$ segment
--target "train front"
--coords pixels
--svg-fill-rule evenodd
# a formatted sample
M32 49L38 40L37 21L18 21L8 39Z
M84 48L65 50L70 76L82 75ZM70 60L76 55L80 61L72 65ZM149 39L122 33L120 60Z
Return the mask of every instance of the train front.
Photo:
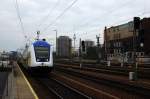
M42 72L46 73L51 71L53 67L53 60L52 47L48 42L41 40L37 40L39 41L35 41L32 46L31 49L31 64L30 62L31 66L31 70L35 72Z

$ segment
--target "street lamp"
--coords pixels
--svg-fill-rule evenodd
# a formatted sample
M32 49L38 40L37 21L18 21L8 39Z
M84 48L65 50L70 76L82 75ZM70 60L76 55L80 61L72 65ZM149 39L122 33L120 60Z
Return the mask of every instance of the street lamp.
M56 57L57 55L57 30L52 30L56 32Z
M37 31L37 40L39 40L40 31Z

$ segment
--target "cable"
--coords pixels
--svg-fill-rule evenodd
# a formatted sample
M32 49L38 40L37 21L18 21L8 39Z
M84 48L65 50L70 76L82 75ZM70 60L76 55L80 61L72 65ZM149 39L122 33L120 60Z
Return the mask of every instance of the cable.
M122 22L125 22L130 20L134 18L132 17L129 18L121 21L118 21L114 23L111 25L109 26L112 26ZM147 12L143 11L143 12L136 15L137 16L142 16L146 14L150 13L150 12Z
M121 22L132 21L131 19L133 19L133 17L130 17L130 18L116 22L115 22L109 26L113 26L116 25L116 24ZM93 33L88 34L90 33L83 33L76 36L80 36L80 37L84 35L84 36L88 36L92 37ZM98 30L102 30L103 28L98 27L98 29L93 29L87 32L89 32ZM135 16L141 16L150 12L145 12L144 14L142 13L141 13ZM95 36L95 35L94 34L94 36Z
M19 10L19 7L18 2L19 1L15 0L15 6L17 14L19 21L22 32L25 38L27 38L27 35L26 37L25 32L23 24Z
M130 18L123 20L112 23L114 24L112 24L108 26L113 26L120 23L130 21L132 21L133 17L130 17ZM150 13L150 12L145 12L145 10L143 14L143 12L136 15L137 16L142 16L142 15ZM87 34L83 33L85 34L78 34L81 36L85 35L83 36L88 36L91 35L89 36L93 35L93 33L91 34L85 33ZM93 29L87 32L90 32L96 30L101 30L103 28L98 27L98 29Z
M45 31L46 30L51 26L61 17L74 5L78 0L74 0L67 8L66 7L62 13L59 14L61 15L58 15L54 21L52 23L48 24L49 25L42 30Z
M106 18L106 16L108 16L112 13L116 12L117 11L121 9L119 8L123 8L127 5L129 5L129 3L133 1L130 0L126 2L120 5L120 6L110 10L104 13L103 16L99 16L101 17L100 21L101 20L103 19L101 18ZM87 21L81 25L79 26L81 27L77 27L80 28L86 25L86 26L90 24L89 23L92 21ZM133 2L136 3L134 2L138 0L136 0ZM76 29L77 29L78 28L76 28Z
M43 24L49 17L50 16L51 16L54 11L54 10L58 5L60 0L57 0L57 1L53 7L49 12L41 21L42 22L38 25L39 29L42 24L43 26Z

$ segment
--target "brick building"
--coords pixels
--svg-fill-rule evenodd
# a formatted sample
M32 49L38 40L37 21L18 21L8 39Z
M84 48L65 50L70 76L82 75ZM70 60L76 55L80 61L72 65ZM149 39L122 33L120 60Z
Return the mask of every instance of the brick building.
M133 52L134 46L136 50L136 54L138 57L142 57L148 55L150 56L150 46L148 44L150 41L150 18L144 18L140 20L140 26L138 31L134 32L134 22L132 21L129 22L121 25L115 26L113 26L109 28L105 27L104 34L104 42L105 54L105 58L108 60L118 61L121 62L121 61L128 62L133 62ZM135 32L135 36L134 34ZM134 40L135 38L135 42Z

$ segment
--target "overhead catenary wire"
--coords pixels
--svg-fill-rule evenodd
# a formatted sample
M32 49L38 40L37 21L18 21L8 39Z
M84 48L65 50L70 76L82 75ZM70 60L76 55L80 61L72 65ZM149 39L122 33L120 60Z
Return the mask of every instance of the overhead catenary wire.
M43 29L47 30L50 26L52 26L60 17L63 16L66 11L68 11L74 5L74 3L76 3L77 2L77 0L75 0L59 16L56 17L56 19L54 21L52 21L52 23L49 24L46 28ZM19 19L19 18L20 24L21 25L22 33L25 35L25 32L24 32L24 26L23 26L23 22L22 22L21 16L20 16L20 13L19 13L19 6L18 6L18 3L17 0L16 0L16 10L17 10L17 14ZM111 11L107 11L112 13ZM43 19L46 20L46 19ZM113 9L112 9L113 10ZM145 12L144 12L145 13ZM50 14L51 15L51 14ZM25 37L26 37L26 36Z
M116 22L110 25L111 26L124 22L130 21L134 21L133 20L134 15L133 17L131 17L127 19L119 21ZM146 14L149 14L150 12L147 12L143 11L143 12L136 15L135 16L140 16L138 17L143 16Z
M26 37L24 27L20 13L19 8L18 0L15 0L15 5L16 11L19 21L22 32L23 36L26 38L27 38L27 35Z
M101 29L99 26L98 29L91 29L91 30L86 32L85 34L85 32L81 34L78 35L76 35L80 37L84 35L84 37L88 37L86 36L91 37L93 38L94 37L95 39L95 35L94 34L93 36L94 32L92 32L93 31L95 31L102 30L102 26ZM128 20L128 22L133 20L133 17L130 17L130 18L123 20L115 22L108 26L113 26L120 23L125 22L127 22ZM146 14L150 13L150 12L145 12L143 13L143 12L136 15L137 16L144 16L142 15ZM91 32L93 33L87 33L90 32ZM96 33L97 33L96 31L95 34ZM104 27L103 26L103 28L104 28Z
M38 27L39 28L44 24L42 23L46 23L45 22L52 14L58 5L60 1L61 0L57 0L57 1L54 6L53 6L45 17L43 17L43 18L39 24Z
M134 16L144 16L145 14L149 14L150 12L148 11L147 12L145 10L143 12L123 20L119 20L119 21L117 21L111 24L111 25L109 25L111 27L111 26L114 26L123 22L129 22L129 21L132 21ZM102 29L102 28L99 27L99 25L95 26L98 27L98 29L91 29L90 31L98 30L99 29L99 30ZM99 28L100 28L100 29ZM89 31L88 32L89 32ZM82 34L81 35L82 35Z
M78 0L74 0L68 7L64 9L62 13L61 13L56 17L54 21L53 21L44 28L43 31L45 31L51 26L60 18L73 6Z
M133 2L130 0L128 0L128 1L119 5L120 6L115 8L108 10L110 11L103 12L105 13L101 16L100 17L101 19L100 20L104 19L111 14L121 9L122 8L126 7L127 6ZM93 22L91 21L87 21L82 24L78 26L80 27L75 28L77 29L82 27L86 25L86 26L90 24L90 22ZM136 3L134 2L138 0L136 0L132 3Z

